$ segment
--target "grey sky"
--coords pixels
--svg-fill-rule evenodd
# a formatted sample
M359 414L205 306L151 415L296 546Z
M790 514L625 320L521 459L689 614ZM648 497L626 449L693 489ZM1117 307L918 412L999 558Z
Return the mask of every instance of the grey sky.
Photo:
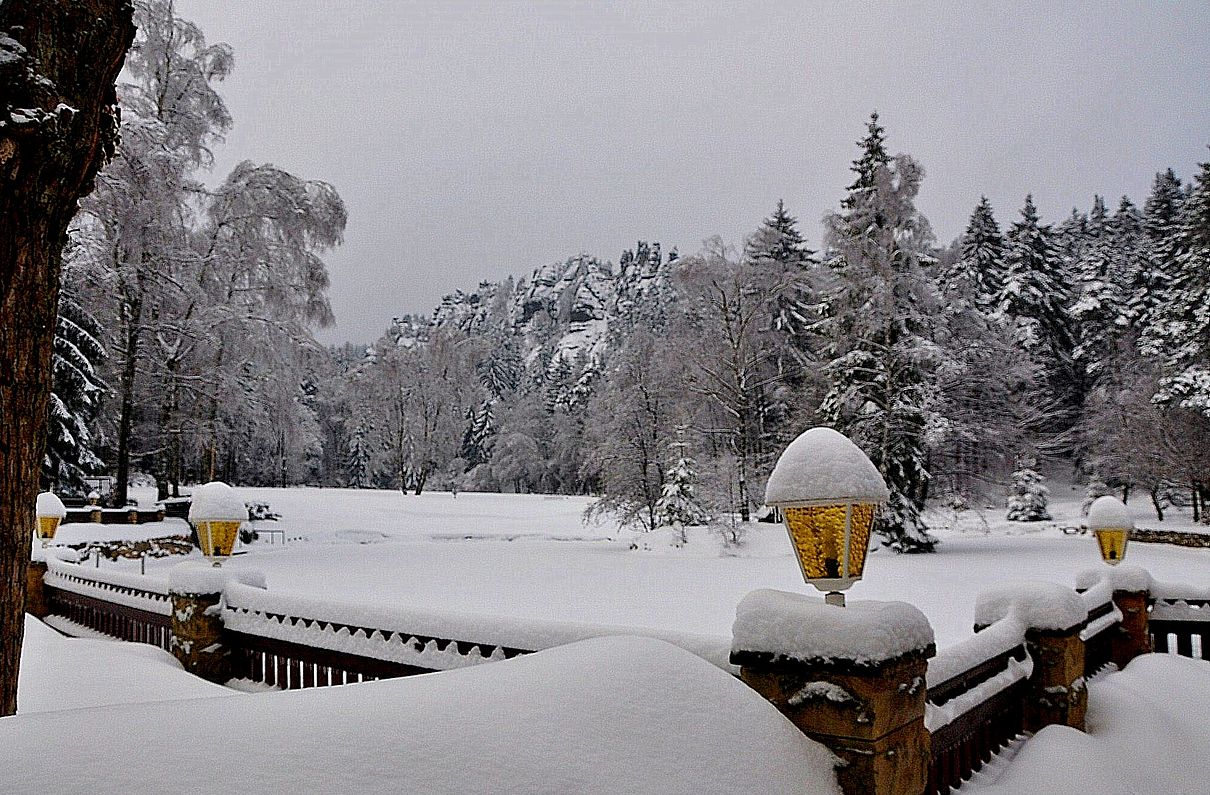
M342 0L177 0L178 13L198 23L212 42L227 41L236 51L236 72L222 87L236 125L218 154L218 174L245 157L335 184L351 210L346 244L329 258L337 328L321 333L323 341L372 341L396 313L430 311L443 294L585 251L615 262L620 250L643 238L692 252L707 235L739 243L782 196L817 246L820 217L840 200L867 114L879 110L893 150L912 153L928 171L920 203L942 241L958 235L980 194L988 195L1002 224L1012 221L1028 191L1051 221L1091 202L1093 192L1144 200L1154 171L1172 165L1184 179L1210 154L1210 4L855 3L454 2L434 3Z

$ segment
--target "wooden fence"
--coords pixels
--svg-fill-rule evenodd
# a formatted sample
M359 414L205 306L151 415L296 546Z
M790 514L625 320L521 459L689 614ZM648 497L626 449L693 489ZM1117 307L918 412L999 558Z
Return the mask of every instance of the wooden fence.
M415 634L392 629L276 612L237 598L223 608L223 645L230 651L234 677L282 689L320 687L412 675L516 657L537 649ZM953 648L943 650L929 665L926 723L931 733L931 760L927 793L948 793L1025 731L1024 705L1032 663L1025 627L1012 617L987 627ZM45 589L51 614L115 638L171 648L171 609L166 583L148 578L106 575L76 566L56 565L46 574ZM1151 600L1150 632L1155 651L1210 659L1210 599L1166 596ZM1121 617L1106 586L1098 586L1082 594L1088 611L1079 634L1085 645L1085 676L1091 676L1108 666Z

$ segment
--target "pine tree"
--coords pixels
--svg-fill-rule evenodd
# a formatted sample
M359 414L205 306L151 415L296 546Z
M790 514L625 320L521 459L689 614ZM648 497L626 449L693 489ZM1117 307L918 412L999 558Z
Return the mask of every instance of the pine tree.
M820 410L823 418L866 450L892 490L888 510L881 512L875 531L896 551L930 551L936 543L920 517L929 482L925 434L935 361L935 319L939 302L937 288L930 276L932 236L927 221L913 205L924 173L911 158L901 154L892 161L886 153L884 134L875 114L868 125L860 158L854 162L855 179L839 213L827 217L828 266L834 278L826 298L828 315L820 327L828 361L824 367L831 384Z
M347 486L353 488L366 488L370 486L370 451L367 439L367 429L364 422L358 422L346 445L346 453L344 461L344 466Z
M684 440L684 427L677 429L677 440L670 445L675 460L666 471L661 495L655 503L656 526L673 527L679 534L679 543L683 546L688 540L685 528L708 524L711 517L702 504L696 490L699 480L694 460L687 453L688 445Z
M1019 521L1023 522L1047 520L1051 518L1047 508L1049 497L1049 489L1044 485L1042 476L1033 469L1034 459L1019 460L1017 469L1013 472L1008 501L1006 518L1010 521Z
M1144 206L1143 219L1146 252L1130 279L1128 290L1128 321L1145 329L1154 321L1157 306L1172 277L1176 264L1177 229L1186 195L1180 181L1172 169L1156 174L1151 192Z
M813 252L808 248L797 226L797 219L785 209L783 201L779 200L774 211L748 241L745 247L745 256L760 283L772 288L773 306L770 311L770 330L776 334L778 343L800 348L805 344L805 333L811 320L812 312L807 270L814 262Z
M61 294L53 347L53 389L50 400L46 448L42 473L44 485L53 490L86 491L85 476L103 470L103 465L93 449L94 438L89 426L99 410L100 399L108 389L96 370L106 357L105 348L101 341L103 331L100 325L80 304L68 289Z
M1156 358L1163 364L1164 372L1156 398L1157 402L1195 409L1210 417L1210 162L1201 163L1190 194L1184 202L1169 246L1174 255L1171 276L1155 309L1153 322L1149 324L1142 342L1144 352Z
M968 295L977 307L985 311L991 311L1003 288L1006 274L1006 244L987 197L982 197L973 212L961 242L960 256L951 267L941 271L940 280L943 285L957 289L960 293Z
M475 409L468 411L469 422L465 431L460 452L460 458L465 459L468 469L487 462L490 457L490 449L493 436L495 432L495 420L492 401L489 399L484 401Z
M997 304L1000 312L1016 321L1019 331L1019 340L1027 351L1043 353L1056 359L1069 358L1073 347L1072 331L1066 319L1065 305L1068 293L1059 255L1052 241L1049 227L1041 225L1031 196L1027 196L1021 212L1021 220L1013 224L1008 236L1008 267Z

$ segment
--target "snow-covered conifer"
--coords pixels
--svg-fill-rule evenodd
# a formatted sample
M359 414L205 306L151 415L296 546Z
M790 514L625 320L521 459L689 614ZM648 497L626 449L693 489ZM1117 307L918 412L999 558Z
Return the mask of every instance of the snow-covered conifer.
M983 311L989 311L993 308L1005 282L1006 260L1006 244L988 199L982 196L980 201L973 212L961 241L960 256L940 274L940 282L947 287L952 287L969 296L976 306Z
M84 476L100 471L103 465L93 449L94 437L90 427L99 407L99 402L107 387L96 370L106 357L102 327L79 303L69 288L61 294L53 346L53 389L50 399L46 446L42 476L47 487L53 490L85 491Z
M892 491L888 510L881 512L875 531L898 551L929 551L935 543L920 517L929 478L925 437L937 350L934 340L939 295L930 274L932 239L930 226L914 205L923 175L920 165L904 154L892 159L886 153L884 132L875 115L869 120L860 158L852 164L856 177L838 212L826 218L830 282L825 289L826 318L819 326L830 388L819 411L826 421L849 436L870 455Z
M346 486L353 488L367 488L371 485L370 470L371 455L367 438L367 429L365 424L362 420L356 424L347 442L344 463Z
M697 494L698 476L695 462L688 454L688 444L684 439L684 427L677 429L677 440L670 445L674 460L665 473L662 492L655 504L656 525L674 528L679 534L680 545L688 542L686 528L708 524L711 517Z
M1049 490L1044 484L1044 478L1033 468L1035 464L1034 459L1024 458L1019 461L1017 469L1012 473L1007 508L1006 518L1010 521L1019 521L1023 522L1047 520L1051 518L1047 508L1049 497Z

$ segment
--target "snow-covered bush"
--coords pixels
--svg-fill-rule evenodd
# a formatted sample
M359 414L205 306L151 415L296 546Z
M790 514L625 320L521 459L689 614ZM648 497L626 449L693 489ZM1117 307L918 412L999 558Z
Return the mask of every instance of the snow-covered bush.
M1049 497L1049 490L1043 483L1044 478L1033 469L1034 459L1022 459L1013 473L1007 504L1007 513L1006 518L1010 521L1043 521L1051 518L1047 508Z
M676 459L666 472L661 495L655 503L656 522L658 526L672 527L679 531L679 545L689 542L684 528L709 524L710 518L697 493L698 476L695 463L687 454L683 434L678 434L678 440L671 445Z

